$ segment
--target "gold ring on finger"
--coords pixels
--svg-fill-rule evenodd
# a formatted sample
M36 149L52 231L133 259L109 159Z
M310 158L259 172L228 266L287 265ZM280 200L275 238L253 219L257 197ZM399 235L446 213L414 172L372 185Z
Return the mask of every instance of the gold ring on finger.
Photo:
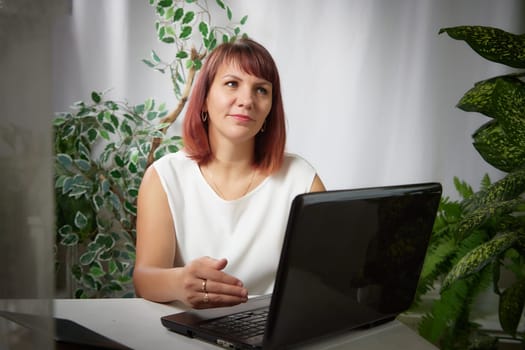
M207 292L205 292L204 295L204 303L208 303L209 301L209 296Z
M201 288L202 292L207 293L207 281L205 278L202 282L202 284Z

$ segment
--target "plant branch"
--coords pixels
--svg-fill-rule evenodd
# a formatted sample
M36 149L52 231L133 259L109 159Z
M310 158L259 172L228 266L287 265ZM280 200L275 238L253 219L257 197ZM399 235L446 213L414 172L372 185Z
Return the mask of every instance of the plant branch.
M159 123L168 123L168 125L161 130L164 135L167 131L167 130L176 120L182 111L189 97L189 96L197 70L193 65L189 70L185 85L185 88L176 108L162 119ZM161 137L155 137L152 141L152 146L148 156L146 168L147 168L153 163L154 159L154 154L157 148L160 146L162 139ZM206 52L201 54L194 48L192 48L191 53L191 60L195 60L197 59L202 60L206 56Z

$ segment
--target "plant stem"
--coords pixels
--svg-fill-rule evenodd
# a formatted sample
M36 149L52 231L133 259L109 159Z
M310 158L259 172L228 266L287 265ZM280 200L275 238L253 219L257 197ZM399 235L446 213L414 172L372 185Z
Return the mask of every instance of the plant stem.
M169 124L160 131L165 134L167 130L176 120L182 111L188 99L193 83L195 77L196 71L195 67L191 67L188 72L188 76L186 80L185 88L176 108L162 119L160 123L167 123ZM148 156L146 168L147 168L153 163L154 159L154 153L159 146L162 140L159 136L152 139L152 146ZM198 59L202 60L206 56L206 52L201 54L200 55L195 48L191 48L191 59L193 60Z

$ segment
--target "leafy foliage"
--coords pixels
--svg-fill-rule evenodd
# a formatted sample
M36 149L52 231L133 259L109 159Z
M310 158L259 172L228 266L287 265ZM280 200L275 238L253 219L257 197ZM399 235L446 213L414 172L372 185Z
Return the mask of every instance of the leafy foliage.
M175 0L149 0L150 4L154 6L158 18L155 23L158 38L162 43L172 44L178 49L174 60L162 60L154 50L151 51L151 58L141 60L148 66L162 73L169 72L171 77L176 98L180 100L184 98L188 79L188 70L192 69L199 70L202 65L203 58L216 47L218 43L232 41L238 36L244 35L241 30L241 26L245 24L249 17L243 16L239 22L233 22L233 16L231 8L224 1L218 0L214 1L218 8L226 13L229 23L226 27L213 25L211 12L208 7L207 1ZM198 41L200 45L195 46Z
M516 35L497 28L482 26L457 26L459 27L444 28L439 31L440 34L445 32L451 37L458 40L464 40L473 50L486 59L512 67L517 68L525 68L525 50L522 49L525 47L525 35Z
M474 147L487 162L502 171L509 172L524 165L525 153L525 118L522 112L525 108L525 84L515 76L502 76L477 83L459 102L458 107L466 111L482 113L494 119L480 127L473 135Z
M175 46L177 50L174 58L164 61L155 51L151 51L151 58L142 60L146 65L162 73L169 72L178 104L170 113L163 104L149 98L143 104L134 105L106 98L106 93L92 92L90 102L78 102L73 105L70 112L58 113L54 119L55 153L56 239L56 258L57 272L69 266L74 285L74 296L78 298L97 297L129 297L134 295L131 279L135 256L136 219L136 200L140 183L146 168L155 160L165 154L177 151L182 146L180 136L167 136L166 132L182 111L189 96L194 77L207 53L215 48L219 40L229 41L242 34L240 27L246 23L247 16L234 23L231 9L224 1L216 0L218 11L225 13L229 24L221 27L212 24L212 16L206 0L148 0L158 14L155 24L158 41Z
M423 296L435 287L440 288L440 297L433 304L431 310L424 315L419 325L420 334L444 349L496 349L497 339L484 333L471 319L472 304L478 294L490 287L499 297L498 315L502 329L510 336L523 340L524 334L517 331L523 313L525 301L525 112L525 83L521 80L522 72L493 78L478 83L461 98L457 107L465 111L480 113L491 118L472 135L474 147L489 164L507 173L505 177L493 184L485 174L478 192L473 192L469 185L455 178L454 184L462 199L458 201L442 198L432 237L416 295L414 307L420 303ZM453 38L467 42L474 50L486 59L513 67L525 68L525 36L511 34L496 28L477 26L461 26L441 29L439 33L446 33ZM502 291L500 276L504 270L514 275L514 282Z
M55 186L57 202L57 243L66 247L75 247L79 249L79 260L72 265L72 272L77 284L75 297L131 296L131 275L135 252L135 229L134 224L136 212L135 202L141 180L147 164L146 160L150 151L152 138L160 137L164 140L155 153L155 159L166 153L178 150L181 138L177 136L168 137L160 131L165 125L156 121L168 113L163 104L157 107L154 100L133 107L121 102L106 100L103 94L92 92L92 103L77 102L70 113L61 113L54 119L56 160L55 167Z

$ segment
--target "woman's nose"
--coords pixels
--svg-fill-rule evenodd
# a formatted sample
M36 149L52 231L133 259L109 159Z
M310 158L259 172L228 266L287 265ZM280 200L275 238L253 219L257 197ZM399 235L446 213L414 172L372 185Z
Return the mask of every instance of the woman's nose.
M237 102L239 106L242 106L246 108L250 108L252 106L253 102L253 92L250 90L252 89L244 88L243 89L239 89L239 93L237 98Z

